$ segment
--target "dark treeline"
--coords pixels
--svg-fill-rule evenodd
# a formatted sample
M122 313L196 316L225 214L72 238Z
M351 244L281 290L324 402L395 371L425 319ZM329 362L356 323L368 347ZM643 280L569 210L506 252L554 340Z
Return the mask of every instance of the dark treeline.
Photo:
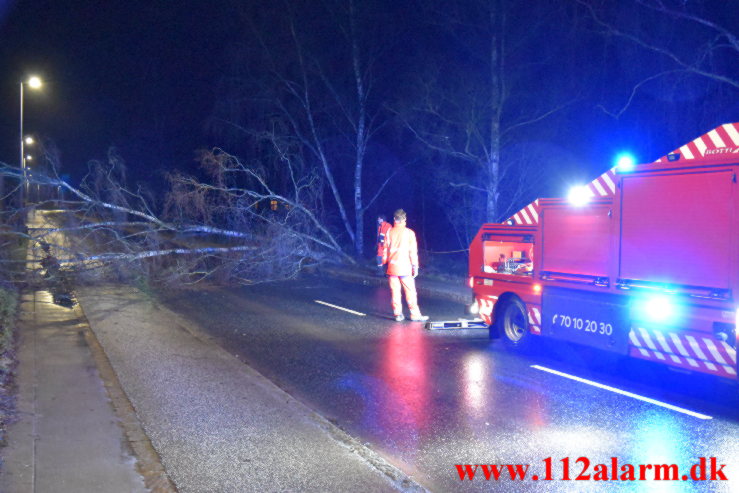
M65 42L76 54L68 57L68 73L95 66L95 77L66 81L59 66L54 92L79 90L114 128L96 141L94 127L85 141L73 125L95 119L76 110L63 110L67 139L46 131L56 142L57 163L76 178L84 167L67 160L70 139L99 146L85 158L104 156L107 146L114 143L128 165L128 180L148 181L155 189L164 188L164 174L181 171L204 177L208 170L195 169L194 150L218 148L238 158L251 178L231 184L240 188L262 186L259 197L283 196L301 206L317 224L324 225L348 254L370 256L376 215L404 207L426 250L462 250L483 221L501 221L538 196L563 196L571 185L585 183L612 166L616 153L628 149L642 162L651 161L718 125L739 119L739 43L736 30L739 18L736 1L690 0L466 0L458 3L439 0L285 0L207 4L191 1L168 5L134 1L114 8L108 18L94 6L84 7L92 25L91 30L70 31ZM51 96L46 114L40 115L41 104L29 101L28 124L51 117ZM14 135L17 123L12 118L0 123L3 134ZM51 13L43 17L48 34L61 25ZM107 83L121 93L121 101L103 95ZM230 219L216 210L211 216L224 224ZM164 205L166 193L153 192L152 198ZM136 87L148 95L137 100L130 95ZM37 18L25 13L26 26ZM227 182L230 171L217 175Z
M285 157L285 149L307 169L317 169L322 179L322 207L328 221L357 252L366 251L366 238L373 238L374 216L403 206L432 249L464 248L481 222L502 220L536 197L564 195L569 185L587 181L611 166L616 152L627 148L648 162L721 123L738 118L739 49L733 32L721 30L739 25L731 2L588 1L490 0L408 2L336 0L318 2L297 0L238 6L240 29L228 50L229 71L222 76L209 129L228 150L246 159L277 160Z

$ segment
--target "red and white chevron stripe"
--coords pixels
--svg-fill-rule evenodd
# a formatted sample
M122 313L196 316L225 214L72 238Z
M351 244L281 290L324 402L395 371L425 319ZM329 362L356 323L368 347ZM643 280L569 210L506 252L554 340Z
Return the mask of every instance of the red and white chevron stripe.
M529 327L530 332L537 335L541 335L541 315L539 307L529 305L527 308L528 315Z
M537 199L519 211L508 219L518 225L535 225L539 223L539 203L538 199Z
M587 186L592 195L598 198L613 196L616 190L616 182L615 173L616 167L610 169L592 181Z
M739 146L739 123L728 123L718 127L673 151L672 154L679 153L682 159L690 160L703 157L707 150ZM668 162L667 156L664 156L654 162Z
M631 356L654 361L691 370L733 378L737 377L737 368L736 351L730 344L707 337L699 333L688 333L666 332L642 328L633 328L629 335Z
M616 167L610 169L595 179L586 186L593 197L600 198L614 196L616 189L616 182L615 173ZM517 225L535 225L539 224L539 200L537 199L513 215L508 221L512 221Z
M729 123L720 126L701 136L689 143L673 151L672 153L680 153L683 159L689 160L703 157L708 150L730 147L739 147L739 123ZM616 167L610 169L589 183L587 187L593 197L599 198L613 196L616 189ZM538 199L519 211L508 219L517 225L537 225L539 221L539 206ZM654 162L668 162L666 155Z

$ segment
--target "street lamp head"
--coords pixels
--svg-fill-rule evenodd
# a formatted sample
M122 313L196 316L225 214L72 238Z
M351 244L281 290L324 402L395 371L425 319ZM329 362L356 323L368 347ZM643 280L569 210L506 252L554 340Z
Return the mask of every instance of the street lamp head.
M27 145L32 145L36 142L35 141L32 136L28 136L24 138L26 146Z
M25 158L28 162L29 161L33 160L33 156L29 154L28 155L27 154Z
M42 80L38 77L37 76L33 76L28 79L27 84L30 88L34 89L38 89L41 88L42 84Z

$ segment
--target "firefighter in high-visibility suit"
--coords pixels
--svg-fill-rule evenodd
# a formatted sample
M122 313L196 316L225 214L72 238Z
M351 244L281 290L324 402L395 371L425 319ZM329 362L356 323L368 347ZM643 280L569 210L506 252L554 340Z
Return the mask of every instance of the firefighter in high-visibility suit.
M376 258L378 270L382 276L383 270L383 258L384 252L385 238L387 233L393 226L385 220L385 216L381 215L377 219L378 226L376 243L377 247L377 254Z
M404 321L401 290L405 292L405 297L410 313L410 321L427 321L428 317L422 315L418 306L415 284L415 278L419 273L417 240L415 234L411 229L406 227L407 216L404 210L400 209L394 213L394 226L386 233L383 254L383 264L387 265L387 274L391 291L393 313L396 321Z

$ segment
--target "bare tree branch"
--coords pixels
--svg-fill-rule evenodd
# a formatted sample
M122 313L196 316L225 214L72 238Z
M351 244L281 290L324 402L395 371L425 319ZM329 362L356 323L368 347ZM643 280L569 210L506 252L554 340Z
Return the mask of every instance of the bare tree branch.
M646 41L643 37L621 30L612 23L605 20L598 14L589 0L573 0L586 8L594 22L606 30L609 35L621 37L645 49L661 55L672 62L683 71L691 73L726 84L739 90L739 80L713 70L708 70L701 67L700 62L704 57L705 53L698 53L693 62L687 61L669 48ZM637 3L655 11L707 27L712 30L719 36L726 38L731 48L739 55L739 44L735 35L726 29L704 18L687 13L682 13L668 8L659 0L651 1L637 0ZM710 45L705 49L709 51L715 47Z

